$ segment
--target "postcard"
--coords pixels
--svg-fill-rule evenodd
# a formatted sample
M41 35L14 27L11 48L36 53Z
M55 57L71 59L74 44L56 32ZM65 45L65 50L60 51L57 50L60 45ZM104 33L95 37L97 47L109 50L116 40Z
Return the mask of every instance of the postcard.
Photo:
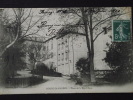
M133 93L133 49L132 32L131 7L68 7L64 8L1 8L0 11L0 95L9 94L36 94L41 93L45 94L58 93L113 93L124 92Z

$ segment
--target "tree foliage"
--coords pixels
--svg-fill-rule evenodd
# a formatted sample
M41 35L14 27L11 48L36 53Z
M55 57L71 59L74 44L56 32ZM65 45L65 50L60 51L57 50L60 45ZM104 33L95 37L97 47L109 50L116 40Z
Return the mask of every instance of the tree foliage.
M90 70L89 66L90 66L88 62L87 63L87 59L83 58L80 58L76 63L76 69L80 72L82 72L80 73L85 75L89 74Z
M109 49L110 50L106 51L106 57L104 59L107 64L114 70L114 73L109 77L112 78L112 82L113 80L116 81L120 82L122 81L124 82L125 80L125 82L133 80L133 47L132 42L122 42L118 43L111 43L113 44L109 45Z
M44 15L40 16L37 17L39 18L34 19L34 11L30 8L4 8L3 12L0 17L1 17L0 22L0 26L1 30L0 35L0 60L1 58L0 64L2 61L3 65L1 66L0 66L4 71L2 72L2 76L6 78L1 79L4 80L8 77L14 77L16 70L23 68L24 63L25 65L23 58L25 55L23 49L23 43L25 40L25 38L31 35L34 35L41 29L36 27L38 22L43 19ZM33 30L34 29L36 30Z
M17 70L20 70L25 68L25 64L26 64L24 59L25 55L25 52L23 52L21 47L19 46L14 46L12 47L7 50L6 51L3 56L4 56L3 59L5 63L5 67L4 65L5 69L6 70L8 70L5 72L8 72L8 75L6 76L10 77L14 77L16 73Z
M33 43L35 42L32 43L28 45L26 45L25 49L26 47L25 51L27 55L28 57L29 55L29 59L35 63L36 61L40 61L43 57L43 55L41 55L41 50L43 45L41 44L43 43Z

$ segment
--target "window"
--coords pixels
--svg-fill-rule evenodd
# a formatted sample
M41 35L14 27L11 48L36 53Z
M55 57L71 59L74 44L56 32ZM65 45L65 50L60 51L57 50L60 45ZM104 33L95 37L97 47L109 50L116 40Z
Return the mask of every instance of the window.
M62 42L62 50L63 48L64 42Z
M68 46L67 42L68 43L67 39L66 38L65 43L67 48Z
M58 54L58 61L60 61L60 54Z
M62 60L64 60L64 53L62 53Z
M68 51L66 51L66 58L65 58L67 62L68 58Z
M58 44L58 50L60 50L60 44Z
M51 58L53 58L53 52L51 52Z
M67 39L65 41L67 44Z
M53 48L53 39L51 42L51 51Z

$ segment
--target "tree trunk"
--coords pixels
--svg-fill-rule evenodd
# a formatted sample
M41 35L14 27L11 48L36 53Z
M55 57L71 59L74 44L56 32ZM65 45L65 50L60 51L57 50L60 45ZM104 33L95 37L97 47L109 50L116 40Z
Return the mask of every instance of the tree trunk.
M93 32L92 23L93 25L92 20L92 15L93 13L91 11L92 11L90 7L90 13L89 18L90 16L90 28L89 26L90 32L90 36L91 44L90 57L90 75L91 81L92 83L96 82L94 68L94 47L93 36Z
M90 54L90 41L88 33L88 30L87 19L84 12L84 8L81 8L81 10L83 18L84 26L85 28L86 40L88 52L88 58L89 58ZM88 59L88 60L89 60L89 59Z
M33 65L33 72L32 76L34 77L35 75L36 63L35 65L36 61L34 58Z
M88 52L88 61L90 64L90 76L91 82L96 82L95 78L94 67L94 48L93 35L92 22L92 17L90 14L90 28L89 26L90 32L90 38L89 40L88 30L88 26L87 21L88 23L88 17L85 13L85 9L83 8L81 8L82 16L83 16L83 20L85 28L86 40ZM91 42L91 46L90 44Z
M94 58L92 54L90 57L90 78L92 83L95 83L96 82L94 69Z

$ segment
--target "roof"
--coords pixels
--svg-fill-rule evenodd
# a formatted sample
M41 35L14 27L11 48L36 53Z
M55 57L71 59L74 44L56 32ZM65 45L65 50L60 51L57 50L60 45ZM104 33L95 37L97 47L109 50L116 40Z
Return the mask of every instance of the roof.
M48 40L49 41L57 36L52 36L52 37L48 39L45 41L44 42L45 44Z
M46 40L42 40L43 38L41 40L41 37L30 37L25 39L26 41L30 41L42 43L45 43L50 40L56 37L57 36L52 36L52 37ZM38 39L37 40L37 38L38 38ZM44 39L45 39L45 38L44 37Z
M78 21L78 23L74 25L67 25L61 28L57 33L57 39L64 36L68 34L73 34L84 35L85 37L85 33L83 32L79 32L84 30L81 28L81 24L80 26Z
M45 42L45 38L39 37L28 37L24 39L27 41L31 41L35 42L44 43Z
M70 34L74 34L81 35L85 36L86 35L82 33L70 32L68 33L67 33L57 37L57 39L58 39L65 36L65 35Z

